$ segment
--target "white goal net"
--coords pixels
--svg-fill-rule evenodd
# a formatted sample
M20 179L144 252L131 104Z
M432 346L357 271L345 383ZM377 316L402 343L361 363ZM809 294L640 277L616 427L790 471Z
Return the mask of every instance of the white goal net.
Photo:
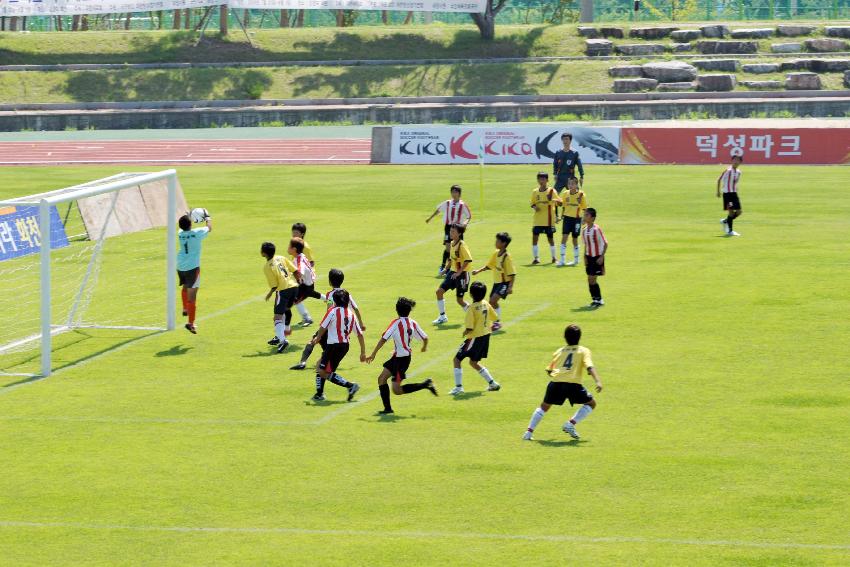
M0 296L0 374L22 376L49 375L51 370L81 361L146 333L175 328L176 217L186 208L174 169L155 173L126 173L46 193L0 201L0 281L4 282Z

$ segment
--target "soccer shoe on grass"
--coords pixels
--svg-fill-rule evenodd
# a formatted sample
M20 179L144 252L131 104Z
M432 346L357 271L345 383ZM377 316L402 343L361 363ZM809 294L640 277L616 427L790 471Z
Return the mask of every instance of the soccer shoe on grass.
M303 319L300 324L302 328L303 327L307 327L313 324L314 322L313 320L308 318L309 319Z
M383 409L378 412L379 414L384 415L394 414L394 410L390 409Z
M499 330L502 328L502 324L501 323L497 321L491 326L491 331L494 332Z
M580 436L576 430L574 424L570 422L564 424L562 429L564 432L569 434L572 438L577 440L580 439Z
M347 401L351 402L353 399L355 394L359 391L360 387L358 383L353 383L348 389L348 396Z
M323 393L319 393L317 392L311 399L314 401L325 401L325 397Z
M275 336L267 342L268 345L273 346L277 345L280 343L280 339L279 338Z
M290 367L290 370L304 370L306 367L306 363L302 362L300 362Z
M729 231L728 234L728 236L741 236L740 234L735 231Z
M522 439L523 440L529 440L527 441L533 440L532 432L531 431L527 431L523 434Z
M454 396L458 395L463 394L465 393L463 387L461 386L455 386L449 393Z
M432 324L439 325L439 324L443 324L448 322L448 317L444 314L443 314L433 321L432 320Z
M436 388L432 379L427 379L429 380L426 380L425 388L431 392L434 396L438 396L438 393Z
M539 258L534 258L532 262L530 262L534 265L540 264L540 262Z
M560 261L557 263L557 267L563 267L567 266L566 262L564 261Z
M278 345L277 348L277 353L279 354L284 352L289 345L288 341L284 341Z
M490 382L488 387L487 390L490 391L499 391L501 387L500 384L495 381L491 381L493 382Z
M189 332L193 334L197 334L197 330L194 324L190 323L186 323L185 327Z
M566 266L570 267L579 265L578 264L578 261L571 261L566 264Z

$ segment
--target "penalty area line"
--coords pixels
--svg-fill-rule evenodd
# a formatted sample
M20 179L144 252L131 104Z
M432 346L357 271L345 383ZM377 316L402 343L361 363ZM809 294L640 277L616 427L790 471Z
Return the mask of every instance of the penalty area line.
M351 536L371 538L445 539L542 542L592 544L627 544L631 543L657 545L770 549L815 550L850 551L850 544L818 544L814 543L703 539L693 538L656 538L636 536L600 536L528 534L509 534L464 532L390 531L315 529L288 527L226 527L204 526L149 526L68 522L0 521L0 529L57 529L202 534L255 534L264 535Z

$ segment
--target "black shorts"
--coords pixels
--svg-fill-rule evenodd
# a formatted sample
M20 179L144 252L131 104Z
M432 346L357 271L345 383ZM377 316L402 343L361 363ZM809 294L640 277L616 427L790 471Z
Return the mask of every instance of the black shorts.
M739 197L737 192L731 192L722 194L723 204L723 210L727 210L731 209L736 210L740 210L741 208Z
M320 368L329 373L331 372L335 372L343 358L346 356L350 345L347 343L338 343L336 344L329 344L323 347L322 355L319 364Z
M556 230L554 226L534 226L532 230L533 235L546 234L544 235L550 236L554 235Z
M456 278L453 277L454 272L450 271L440 286L444 291L448 291L454 289L457 297L462 297L467 292L469 285L469 272L464 272Z
M314 284L307 285L302 283L298 285L297 291L296 298L294 303L299 303L308 297L315 297L314 288Z
M566 400L569 400L570 405L589 403L593 398L583 385L575 383L552 381L548 384L544 398L544 403L552 405L563 405Z
M599 256L589 256L585 255L585 271L588 276L605 276L605 271L604 256L603 258L603 262L600 266L597 262Z
M190 288L199 288L200 282L200 267L199 267L184 271L179 270L177 271L178 277L178 285Z
M450 242L451 238L450 236L450 232L451 224L446 224L444 227L444 238L443 242L446 243Z
M562 234L564 235L571 234L574 238L578 238L581 233L582 219L578 218L568 217L564 217L562 227Z
M394 356L383 364L383 367L391 373L393 381L400 382L406 378L406 372L408 369L411 362L411 356L406 356L398 357Z
M277 315L282 315L286 313L286 311L290 310L295 301L298 290L297 286L283 290L279 290L275 292L275 296L274 313Z
M463 360L464 358L468 358L473 361L477 362L488 357L490 335L488 334L480 337L465 340L461 345L456 354L456 358L459 360Z
M491 291L491 295L497 295L503 299L507 299L508 291L509 283L495 283Z
M559 191L567 186L568 182L568 181L571 176L565 177L558 177L556 176L554 188Z

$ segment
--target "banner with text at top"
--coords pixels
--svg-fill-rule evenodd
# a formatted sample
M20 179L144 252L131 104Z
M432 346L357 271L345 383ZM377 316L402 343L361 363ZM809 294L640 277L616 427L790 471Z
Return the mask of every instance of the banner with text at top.
M561 133L573 134L572 149L578 151L582 162L586 164L619 164L620 127L581 127L553 125L511 125L487 127L471 126L405 126L393 127L392 138L391 163L406 164L475 164L481 161L488 164L551 164L556 151L562 148ZM479 160L479 152L483 153L483 158Z
M261 9L317 9L340 10L382 10L428 12L444 12L483 13L486 8L486 0L338 0L230 0L228 4L230 8Z

